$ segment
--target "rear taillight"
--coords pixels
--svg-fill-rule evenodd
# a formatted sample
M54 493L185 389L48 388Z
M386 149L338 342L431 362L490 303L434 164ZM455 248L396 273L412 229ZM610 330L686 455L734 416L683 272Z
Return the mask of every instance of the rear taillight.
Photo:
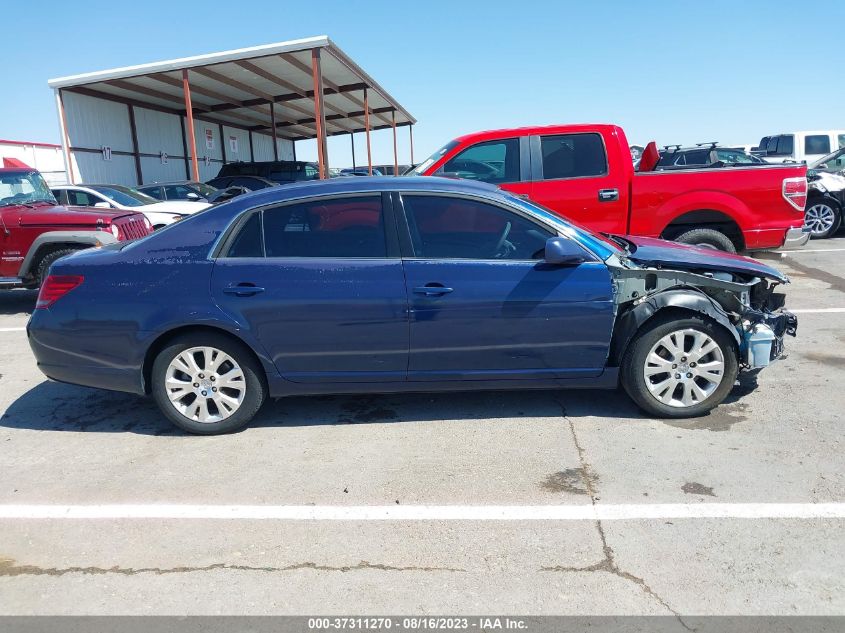
M785 200L797 210L804 212L807 199L808 184L805 177L784 178L782 188L782 194Z
M84 277L77 275L49 275L41 286L35 307L37 309L48 308L59 299L78 286L84 281Z

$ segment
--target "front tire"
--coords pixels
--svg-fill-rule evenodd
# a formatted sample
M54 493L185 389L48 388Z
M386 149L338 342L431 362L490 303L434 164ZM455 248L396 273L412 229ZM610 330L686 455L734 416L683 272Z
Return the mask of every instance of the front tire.
M666 315L646 323L626 350L621 369L621 379L623 387L635 403L648 414L662 418L683 418L700 416L719 405L733 388L739 370L735 341L722 326L706 318L695 316L678 319L676 315Z
M267 391L262 368L246 346L221 334L200 332L177 337L158 353L153 364L151 380L152 394L163 414L179 428L193 434L214 435L232 432L243 427L251 421L264 402Z
M696 228L685 232L677 236L674 241L685 244L714 249L736 254L736 248L732 241L723 233L714 229L700 228Z
M39 287L42 285L49 273L50 266L62 257L74 253L77 249L59 249L51 252L45 255L38 264L36 271L36 275L38 286L33 287Z
M833 202L826 200L819 200L809 205L805 212L805 226L810 229L810 234L812 239L822 239L829 238L837 232L841 223L841 208Z

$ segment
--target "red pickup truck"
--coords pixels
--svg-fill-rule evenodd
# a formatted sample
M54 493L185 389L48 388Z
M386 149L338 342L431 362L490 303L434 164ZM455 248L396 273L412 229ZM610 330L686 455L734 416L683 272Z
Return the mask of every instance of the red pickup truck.
M524 196L570 219L601 232L655 237L734 251L804 246L810 234L802 229L807 192L806 166L802 164L780 165L744 165L652 171L658 156L653 142L644 152L639 169L635 171L625 133L619 126L604 124L580 124L498 130L465 135L446 144L411 172L420 175L446 175L485 181Z
M40 286L52 264L61 257L78 250L139 238L152 233L152 226L143 214L134 212L60 206L39 171L28 168L1 168L0 173L0 288L36 288Z

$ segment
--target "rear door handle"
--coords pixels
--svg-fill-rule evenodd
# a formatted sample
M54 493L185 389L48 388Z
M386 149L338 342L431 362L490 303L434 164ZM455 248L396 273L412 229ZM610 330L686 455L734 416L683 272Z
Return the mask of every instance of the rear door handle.
M264 287L260 287L248 282L243 282L238 284L233 284L224 288L223 291L226 294L244 297L256 295L265 291Z
M429 285L414 288L413 291L416 294L421 294L427 296L441 296L453 292L454 288L450 288L437 284L427 284Z
M600 189L598 192L598 199L600 202L615 201L619 200L619 190L614 188L615 189Z

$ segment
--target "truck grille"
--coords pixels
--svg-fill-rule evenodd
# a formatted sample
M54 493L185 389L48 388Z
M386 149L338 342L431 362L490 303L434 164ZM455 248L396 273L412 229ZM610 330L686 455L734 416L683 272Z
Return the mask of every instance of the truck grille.
M141 214L135 214L135 215L118 218L113 223L118 227L120 235L118 239L122 241L127 240L134 240L145 236L152 232L147 227Z

